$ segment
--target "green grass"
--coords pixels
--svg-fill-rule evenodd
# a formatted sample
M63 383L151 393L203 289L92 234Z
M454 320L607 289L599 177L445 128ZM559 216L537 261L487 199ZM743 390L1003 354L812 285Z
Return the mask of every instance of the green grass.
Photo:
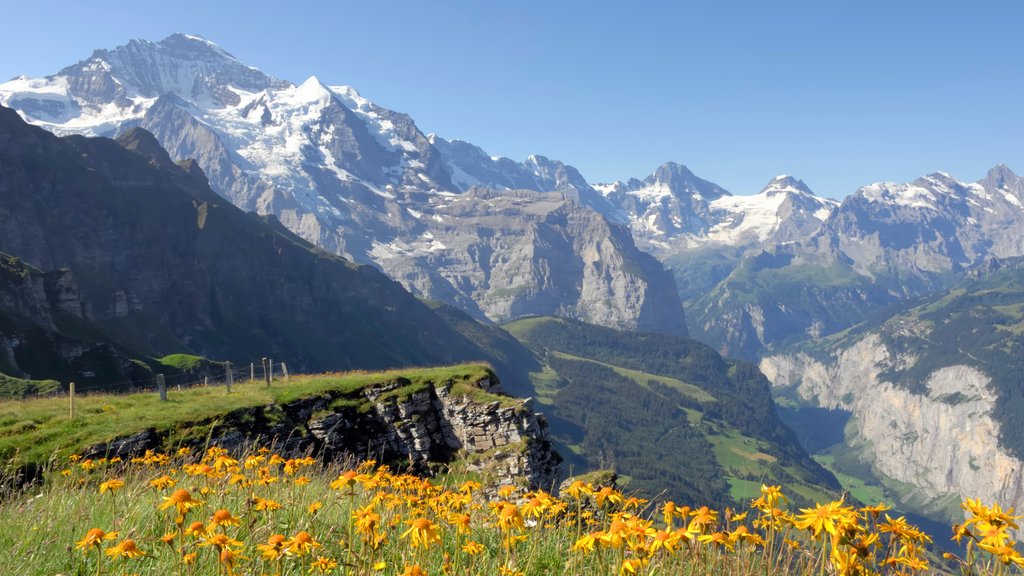
M759 444L755 439L744 436L734 429L730 428L723 428L721 433L707 435L712 444L716 459L726 470L739 475L759 475L764 473L768 464L776 462L776 458L761 451Z
M610 368L618 374L631 380L642 387L650 389L650 381L655 381L672 388L698 402L706 403L715 402L715 398L700 388L692 384L673 378L625 368L591 359L555 351L554 355L565 359L589 362Z
M729 478L730 492L733 498L738 502L745 502L757 497L761 494L760 489L762 483L758 481L738 479L739 478Z
M833 473L840 482L845 490L849 492L857 500L868 505L872 505L885 500L885 490L881 486L868 484L864 480L836 470L834 463L835 457L831 455L818 455L813 457Z
M508 405L518 404L515 399L487 393L469 384L491 374L489 367L477 363L449 367L405 369L374 373L362 372L301 377L293 376L288 384L277 380L270 389L262 383L237 382L229 395L222 385L168 391L168 402L161 402L155 392L121 395L100 394L79 396L76 401L77 417L73 422L69 417L69 401L67 397L45 398L0 402L0 458L8 460L14 458L19 462L43 462L55 454L66 455L89 446L132 434L150 427L176 438L182 438L181 430L193 432L207 428L218 418L237 410L274 404L280 405L327 392L340 396L356 396L367 386L401 377L409 379L409 384L386 394L382 398L402 397L423 389L433 383L453 382L452 394L468 396L478 402L498 401Z
M55 380L29 380L16 378L0 373L0 398L20 398L32 395L41 395L53 393L60 389L61 384Z

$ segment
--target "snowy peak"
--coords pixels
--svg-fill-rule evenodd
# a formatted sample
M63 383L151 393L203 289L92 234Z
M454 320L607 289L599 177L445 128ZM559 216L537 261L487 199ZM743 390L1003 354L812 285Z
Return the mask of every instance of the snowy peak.
M758 193L763 195L786 194L796 194L800 195L815 196L810 189L804 182L789 175L784 174L772 178L766 186Z
M111 50L98 50L88 59L61 70L56 76L68 78L71 95L91 103L111 100L119 96L130 98L136 96L151 98L170 93L189 101L201 103L205 101L220 105L233 105L238 103L239 97L234 90L254 92L287 84L241 63L233 56L215 44L198 36L176 33L158 42L134 40Z
M731 195L728 191L712 183L698 177L684 165L673 162L668 162L658 167L655 171L643 181L649 188L658 188L667 191L677 198L686 198L698 196L703 199L708 200Z
M1020 177L1004 164L998 164L989 170L985 178L978 182L987 189L994 190L1011 190L1015 188L1020 189L1024 183L1024 179Z

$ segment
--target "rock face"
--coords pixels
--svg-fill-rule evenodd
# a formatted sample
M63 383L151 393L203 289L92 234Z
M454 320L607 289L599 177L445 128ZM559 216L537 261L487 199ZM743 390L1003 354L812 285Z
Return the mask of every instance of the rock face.
M975 368L964 365L945 366L930 373L920 394L897 386L883 376L886 371L912 365L917 361L916 357L894 353L878 335L872 334L837 352L826 361L817 360L804 353L787 356L767 356L759 366L778 391L797 394L803 400L822 407L843 409L851 412L852 434L847 441L875 471L891 479L914 487L917 493L913 503L925 512L939 513L955 499L979 497L1019 508L1024 505L1024 462L1000 447L1001 425L991 417L997 400L989 376Z
M388 393L408 385L408 381L399 380L367 388L364 394L374 407L371 413L372 422L366 422L367 417L350 412L337 412L310 420L308 427L313 436L321 440L326 450L379 455L387 461L407 457L410 463L447 462L458 452L469 461L468 469L492 477L492 484L499 484L506 480L523 479L531 486L551 490L557 481L560 458L553 451L547 435L547 423L544 417L533 412L531 400L518 401L510 406L497 399L482 405L466 396L452 394L451 382L411 394L407 399L387 398ZM491 376L473 384L491 394L503 394L496 378ZM379 429L379 433L368 436L359 433L360 429L368 426Z
M518 400L504 394L495 375L490 373L469 386L480 390L482 400L455 392L451 381L435 384L408 394L401 394L412 382L399 378L370 385L353 395L328 393L283 405L243 410L225 415L210 434L210 444L241 451L255 444L272 445L286 453L303 454L311 450L327 461L349 457L364 459L370 458L420 472L428 472L434 464L450 463L457 459L470 471L478 472L489 487L512 483L553 491L559 485L561 457L553 449L547 433L547 423L543 416L533 412L531 400ZM152 429L87 449L86 454L131 456L160 446L161 438ZM206 442L206 437L194 439L200 444Z
M96 373L105 364L118 365L123 358L102 336L101 330L86 318L77 281L69 270L57 270L44 273L16 258L0 253L0 373L18 377L43 374L50 378L64 379L79 370Z
M619 328L664 330L685 334L683 312L672 282L659 263L637 250L625 231L606 221L611 206L573 168L537 155L520 164L507 159L494 160L475 147L424 135L409 116L379 107L346 86L328 86L313 77L298 85L268 76L244 64L213 43L195 36L175 34L159 42L134 41L112 50L97 50L91 57L44 79L18 78L0 86L0 103L16 107L28 120L59 134L113 135L136 125L152 133L173 159L195 159L216 192L243 209L273 216L303 239L357 262L377 265L416 294L457 306L475 316L499 321L520 315L557 313ZM532 196L509 190L563 191L557 211L548 195L536 195L536 206L528 206ZM522 265L508 263L506 253L527 258ZM496 190L468 192L474 184ZM487 215L487 225L481 229L479 216Z

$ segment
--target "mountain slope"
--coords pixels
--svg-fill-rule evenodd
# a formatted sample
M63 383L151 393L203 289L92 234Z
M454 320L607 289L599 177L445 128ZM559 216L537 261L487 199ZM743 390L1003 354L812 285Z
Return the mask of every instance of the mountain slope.
M543 235L520 233L536 226L536 209L519 207L505 212L487 211L489 201L524 205L530 198L518 192L490 191L481 200L469 195L478 212L496 215L482 231L472 213L467 221L448 208L469 189L447 142L425 136L409 116L379 107L348 87L326 85L313 76L299 85L270 77L238 61L217 45L196 36L175 34L157 43L135 40L112 50L98 50L89 58L44 79L17 78L0 86L0 102L17 108L28 120L62 134L111 135L137 125L153 133L174 159L194 158L208 176L213 189L243 209L273 215L302 238L361 263L373 263L420 296L453 304L480 318L507 320L518 314L557 313L618 327L666 330L685 333L685 320L670 276L663 273L657 261L636 250L624 231L604 220L608 204L570 166L533 156L515 177L491 184L498 189L561 190L563 206L543 223L554 237L581 239L548 243ZM491 273L505 265L502 250L529 255L531 263L519 270ZM537 207L552 203L549 197L538 197ZM583 225L589 232L579 235L571 226ZM596 269L590 266L597 257L603 262ZM656 318L647 311L653 307L660 311Z
M400 287L372 267L353 264L310 245L273 222L238 210L212 192L196 163L174 164L150 134L136 128L116 141L75 136L62 139L23 122L14 111L0 107L0 222L0 249L41 270L69 269L77 282L82 317L103 329L107 339L146 354L188 352L215 358L245 361L267 355L284 360L297 369L353 368L438 363L483 356L481 352Z
M777 418L767 382L752 364L725 360L708 347L688 339L652 333L623 332L558 318L527 318L503 326L536 354L541 364L531 375L539 407L550 421L552 437L565 448L559 451L576 468L613 467L629 479L629 487L650 496L665 488L669 497L692 503L698 498L724 503L749 498L762 482L782 482L794 488L801 502L824 497L822 490L838 488L834 478L808 457L791 432Z

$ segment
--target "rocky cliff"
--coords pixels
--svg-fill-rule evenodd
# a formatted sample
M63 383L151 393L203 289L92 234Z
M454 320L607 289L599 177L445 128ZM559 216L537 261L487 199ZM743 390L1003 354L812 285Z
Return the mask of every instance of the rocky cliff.
M823 360L816 359L805 353L770 356L763 359L760 366L778 392L795 394L804 401L821 407L838 408L851 412L851 426L847 427L847 441L877 473L913 488L908 504L930 514L956 514L955 504L962 498L979 497L1019 508L1024 505L1024 462L999 445L1003 427L992 417L998 399L990 377L975 367L955 363L929 372L921 389L913 391L892 382L889 374L911 367L919 361L915 356L894 351L878 334L870 334Z
M465 472L476 472L488 487L511 483L552 490L558 485L561 458L551 447L545 417L532 411L532 402L505 395L496 376L489 370L472 382L449 380L420 386L403 377L385 379L351 392L333 390L281 404L250 408L226 414L215 423L195 423L196 437L175 438L175 442L218 445L238 452L254 445L273 445L280 451L296 455L314 451L327 461L349 457L373 459L422 473L430 473L443 464ZM124 457L159 448L167 442L168 433L150 430L85 449L85 456L119 455Z

